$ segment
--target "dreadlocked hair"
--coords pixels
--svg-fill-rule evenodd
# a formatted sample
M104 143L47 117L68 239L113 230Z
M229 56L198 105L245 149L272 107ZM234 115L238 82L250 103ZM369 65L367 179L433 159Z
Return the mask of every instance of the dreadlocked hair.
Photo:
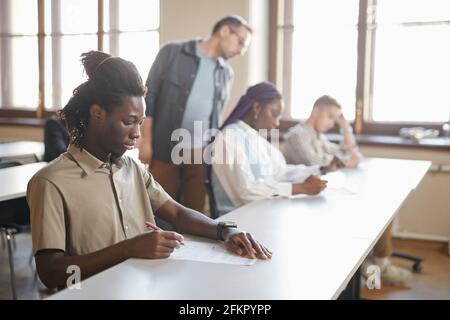
M146 90L138 71L133 63L118 57L114 57L106 53L98 51L90 51L85 53L81 54L81 62L88 77L87 81L83 83L73 90L73 94L64 108L58 111L58 116L64 120L69 133L71 143L78 147L82 148L85 137L86 130L90 117L90 107L94 104L98 105L110 114L115 107L120 106L125 96L141 97L145 95Z

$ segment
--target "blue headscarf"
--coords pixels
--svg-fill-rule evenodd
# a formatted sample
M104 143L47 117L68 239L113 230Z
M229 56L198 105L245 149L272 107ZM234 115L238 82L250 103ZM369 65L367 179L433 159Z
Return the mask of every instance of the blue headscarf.
M255 102L263 102L282 99L281 93L277 89L273 83L267 82L262 82L250 87L249 87L244 95L242 95L236 106L228 117L224 122L220 128L220 130L229 125L238 121L244 117L251 109Z

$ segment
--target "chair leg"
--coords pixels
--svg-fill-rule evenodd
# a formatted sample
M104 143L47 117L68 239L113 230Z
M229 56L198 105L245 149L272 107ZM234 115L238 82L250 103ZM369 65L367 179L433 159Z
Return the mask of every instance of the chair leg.
M13 249L15 252L16 248L16 243L15 234L11 234L13 246Z
M17 300L17 297L15 283L15 276L14 265L12 247L12 235L10 230L6 229L5 234L6 232L6 238L8 250L9 263L10 269L10 278L12 294L14 300Z
M422 264L423 258L422 258L408 254L403 253L399 252L394 252L393 251L392 256L401 258L412 261L413 263L413 264L412 268L414 272L420 272L422 269Z
M29 258L29 265L32 266L33 266L33 258L34 258L33 254L33 250L31 250Z
M5 237L4 233L1 233L2 245L2 250L6 248ZM450 250L449 253L450 255ZM450 246L449 247L450 249Z

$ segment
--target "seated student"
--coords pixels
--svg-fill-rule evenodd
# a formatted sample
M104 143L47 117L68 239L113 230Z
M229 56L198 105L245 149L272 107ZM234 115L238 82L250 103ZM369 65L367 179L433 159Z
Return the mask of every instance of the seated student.
M31 214L33 250L39 275L45 285L50 288L65 286L68 276L66 272L69 265L79 265L82 280L129 258L159 259L168 257L183 242L183 236L175 232L158 230L146 232L146 224L154 222L154 214L169 222L178 231L224 241L228 250L239 255L254 258L267 259L271 257L271 252L252 238L251 234L238 230L232 223L217 222L200 213L182 206L173 200L145 169L142 164L123 154L127 150L132 149L140 135L140 127L144 118L144 97L146 89L136 68L131 62L95 50L82 55L82 62L89 79L76 88L71 98L60 114L65 119L72 142L67 151L37 173L29 182L27 193Z
M55 118L50 118L45 122L44 133L44 147L45 145L44 161L49 162L55 159L61 154L66 151L69 144L69 135L66 128L63 120Z
M321 173L320 166L288 165L280 151L259 134L258 130L270 130L278 127L282 109L282 96L272 83L264 82L248 88L247 92L241 97L237 105L224 123L211 146L212 162L211 185L216 203L218 214L221 215L251 201L279 196L287 196L299 194L316 195L326 187L326 182L317 177Z
M329 165L335 169L342 167L356 167L362 157L359 152L350 126L342 114L340 104L333 98L326 95L317 99L314 105L310 116L305 122L297 125L290 129L285 138L284 142L280 148L289 163L294 164L317 165ZM392 243L391 226L389 226L383 234L375 246L371 257L365 261L364 266L375 264L379 266L381 271L381 277L383 284L388 285L404 284L411 277L411 273L407 270L393 265L389 259L392 253ZM335 126L335 122L339 125L343 138L342 143L339 145L329 142L323 134ZM335 159L342 159L343 163L338 160ZM366 268L363 268L363 272L366 272Z
M305 123L300 123L290 129L284 138L284 141L280 148L288 163L294 164L317 165L327 165L334 164L334 170L341 166L350 167L356 167L362 157L358 150L352 131L351 127L344 117L339 103L331 97L324 95L315 101L311 114ZM330 142L323 134L334 127L337 122L343 135L342 143L338 145Z

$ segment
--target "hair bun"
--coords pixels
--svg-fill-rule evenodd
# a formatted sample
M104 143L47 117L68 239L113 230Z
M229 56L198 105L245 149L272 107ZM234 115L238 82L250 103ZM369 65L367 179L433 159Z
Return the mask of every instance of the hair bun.
M98 51L90 51L82 54L81 55L81 61L88 76L90 78L92 77L95 71L102 62L106 59L112 57L111 55L104 52Z

